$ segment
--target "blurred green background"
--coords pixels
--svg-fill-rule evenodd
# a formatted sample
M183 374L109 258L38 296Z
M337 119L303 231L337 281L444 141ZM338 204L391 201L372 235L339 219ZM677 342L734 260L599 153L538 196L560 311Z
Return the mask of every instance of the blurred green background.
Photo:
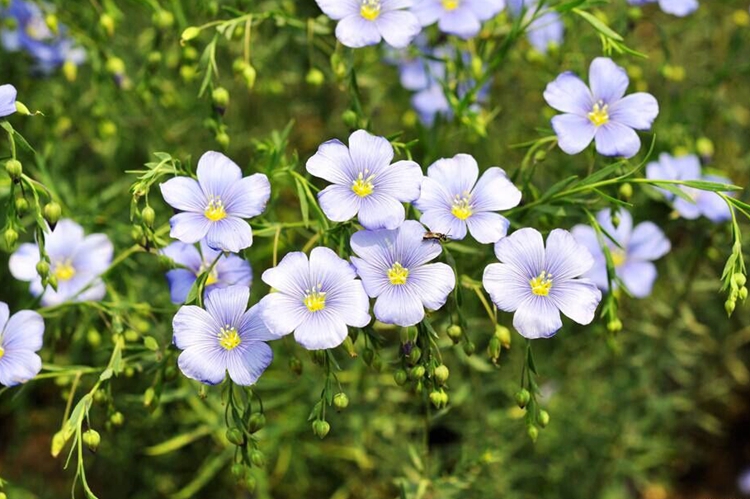
M485 352L493 330L472 290L465 289L464 312L477 353L469 357L445 336L446 314L433 315L445 364L451 369L449 408L429 411L423 397L392 381L399 360L399 331L380 328L383 341L373 368L362 362L364 343L356 342L356 360L340 349L334 353L342 368L339 378L352 403L339 414L330 409L331 432L323 442L312 434L307 418L323 387L323 372L290 337L273 344L276 359L255 388L262 397L268 424L258 435L267 462L264 470L252 471L259 485L254 494L243 489L229 471L234 448L225 440L220 388L202 393L175 370L176 349L170 347L172 306L159 257L141 249L107 277L129 332L126 368L92 408L92 425L103 433L99 453L85 455L88 482L100 498L221 497L372 499L403 497L428 499L471 498L728 499L738 497L737 478L750 464L750 315L743 305L727 320L718 280L731 246L730 227L676 219L652 191L636 189L634 217L662 225L674 248L660 263L654 294L646 300L622 299L623 331L610 335L603 323L581 328L568 322L556 338L532 344L550 423L532 444L513 395L518 389L525 352L524 339L514 333L512 348L493 366ZM190 0L52 1L47 6L86 49L88 60L73 73L59 70L46 77L33 76L31 59L21 53L0 52L0 82L16 85L21 102L45 116L12 116L9 120L39 154L24 153L25 170L52 190L65 212L92 232L106 232L119 254L134 245L130 215L132 176L160 150L184 161L210 150L223 150L247 172L265 171L272 180L272 203L256 227L260 237L244 254L254 268L253 301L268 292L259 275L272 264L273 223L298 221L300 204L289 167L304 173L304 163L324 140L347 137L359 125L402 142L418 141L410 152L425 169L433 160L463 152L475 155L481 167L502 166L512 175L521 165L526 149L512 146L550 134L549 119L554 113L541 98L545 85L566 69L585 75L591 59L603 53L597 33L578 16L565 15L566 42L545 57L532 51L524 38L515 43L493 77L490 100L479 118L487 131L460 120L428 129L419 125L396 72L376 46L352 52L336 46L331 29L312 0L223 1ZM588 3L591 10L625 38L627 45L649 57L615 56L631 75L631 89L652 92L662 108L654 127L656 152L695 153L697 139L709 138L716 152L703 158L707 165L745 187L750 176L750 20L748 0L703 1L699 11L683 19L663 14L655 4L634 10L623 0ZM73 379L63 377L30 383L0 395L0 476L10 482L5 491L10 499L66 497L76 466L63 470L65 454L53 460L49 443L61 424ZM105 366L111 352L110 321L89 308L72 306L47 312L44 360L57 365ZM211 84L228 88L231 98L223 116L213 108L210 90L198 97L206 66L200 56L212 38L208 32L182 46L182 30L250 12L279 14L252 27L249 57L257 75L253 86L232 67L245 53L244 30L217 43L217 74ZM555 148L535 167L532 182L538 193L571 174L586 175L593 155L567 156ZM512 219L514 226L569 227L586 220L579 207L564 206L554 210L529 210ZM0 298L14 310L37 307L26 286L9 276L7 248L0 266ZM494 258L489 248L469 245L453 253L463 274L480 281L483 267ZM509 20L502 14L468 48L487 58L508 32ZM337 75L332 53L355 66L364 112L344 115L354 107L347 76ZM316 231L302 228L281 233L280 254L304 248ZM164 386L159 405L144 406L144 393L160 375ZM155 190L150 198L162 226L172 213ZM159 355L144 353L140 345L146 333L160 341ZM0 177L0 197L7 201L10 180ZM97 377L83 376L76 401ZM288 368L291 358L303 362L300 376ZM115 410L126 416L122 427L111 424ZM114 33L108 33L104 15L114 20ZM644 134L643 158L652 135Z

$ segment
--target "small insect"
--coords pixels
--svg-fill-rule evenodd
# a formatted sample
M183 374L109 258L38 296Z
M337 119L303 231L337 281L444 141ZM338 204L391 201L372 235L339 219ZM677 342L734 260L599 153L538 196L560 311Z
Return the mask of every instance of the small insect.
M424 234L423 239L425 241L437 241L441 243L446 243L450 241L449 235L441 233L428 231Z

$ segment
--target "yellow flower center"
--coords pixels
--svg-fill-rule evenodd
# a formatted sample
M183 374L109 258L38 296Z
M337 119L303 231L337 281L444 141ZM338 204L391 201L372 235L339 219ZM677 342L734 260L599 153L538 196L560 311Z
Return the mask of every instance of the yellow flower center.
M455 217L461 220L465 220L470 217L473 213L472 208L470 202L470 195L465 195L461 197L457 195L455 196L451 212Z
M609 122L608 105L603 103L603 101L598 101L600 102L595 103L592 111L588 113L588 117L593 124L598 127L602 126Z
M58 281L67 281L71 279L76 275L76 271L72 264L71 260L67 259L56 263L54 270L54 275Z
M460 0L442 0L442 4L444 9L448 11L451 11L457 9L460 5Z
M233 350L241 344L241 339L236 328L229 325L225 325L225 326L221 328L218 335L219 343L223 348L229 351Z
M532 293L538 296L548 296L549 292L552 287L552 275L546 272L547 271L542 271L538 276L530 280L530 284Z
M620 249L616 249L611 251L612 262L615 267L620 267L625 263L626 259L626 253Z
M214 267L209 273L206 279L205 285L208 286L215 284L219 282L218 275L218 271L215 265ZM198 275L205 273L210 267L211 263L204 262L199 268Z
M368 169L364 173L360 172L358 176L352 183L352 191L357 195L362 198L369 196L373 193L374 187L372 180L375 176L364 177L365 173L368 173Z
M376 20L380 16L381 10L381 0L362 0L361 6L360 13L363 18L367 20L372 21Z
M5 351L4 349L1 345L0 347L0 358L1 360L5 353Z
M321 291L320 290L320 285L306 292L303 302L304 304L310 312L317 312L325 309L326 298L326 293Z
M396 285L404 285L407 281L409 273L409 270L403 267L400 263L397 262L388 270L387 275L391 284Z
M212 197L209 202L205 209L204 214L208 219L214 222L219 221L223 219L227 216L225 209L221 200L217 197Z

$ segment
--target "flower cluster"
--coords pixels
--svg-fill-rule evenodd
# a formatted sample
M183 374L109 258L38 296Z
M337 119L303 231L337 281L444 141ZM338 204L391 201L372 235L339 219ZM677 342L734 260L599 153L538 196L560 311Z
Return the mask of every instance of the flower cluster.
M50 28L45 15L37 4L23 0L12 0L8 7L0 10L0 19L3 23L3 27L0 33L0 39L4 48L11 52L22 50L28 53L35 61L37 70L43 73L49 73L66 64L77 66L85 62L86 56L84 49L76 45L72 38L67 35L67 29L64 25L56 24L54 30Z

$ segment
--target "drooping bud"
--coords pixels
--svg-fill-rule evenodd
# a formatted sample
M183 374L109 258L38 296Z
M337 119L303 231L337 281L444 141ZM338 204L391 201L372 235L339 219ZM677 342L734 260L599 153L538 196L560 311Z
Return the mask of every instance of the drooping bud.
M447 333L448 337L452 340L454 344L457 344L460 340L463 334L462 328L458 325L454 324L447 328Z
M321 439L321 440L325 438L330 431L330 425L327 421L321 420L315 420L312 425L313 433Z
M201 31L200 28L194 26L190 26L183 31L181 35L181 44L183 44L198 37Z
M742 301L744 302L747 299L748 295L748 291L747 287L743 286L744 287L741 287L738 294L738 298Z
M707 159L712 158L715 152L715 148L713 142L709 138L705 137L700 137L696 142L696 149L698 153L702 158Z
M252 475L248 473L245 477L243 481L243 485L248 492L253 493L256 489L257 486L257 482L256 478Z
M96 453L101 442L101 436L96 430L92 429L88 429L85 433L84 431L82 438L84 443L92 452Z
M21 215L25 214L28 210L29 206L28 202L25 198L21 197L15 199L15 207L18 214Z
M16 101L15 103L16 111L19 115L28 116L32 114L26 105L20 101Z
M736 300L728 299L724 304L726 312L727 312L728 316L731 316L734 311L736 307Z
M409 378L416 380L423 378L426 372L425 366L419 365L412 368L409 373Z
M527 427L527 433L529 437L534 443L537 441L539 432L536 426L531 425Z
M743 286L746 284L747 280L745 275L741 273L737 272L739 273L735 273L732 277L732 281L738 288Z
M626 201L631 199L633 195L633 189L632 184L628 183L625 183L620 186L619 192L622 199Z
M348 109L342 113L341 118L345 125L350 128L355 129L353 128L358 128L359 120L356 112L350 109Z
M290 370L295 374L299 376L302 373L303 367L301 360L298 357L294 356L290 358L289 363Z
M607 323L607 328L609 332L614 333L621 331L623 327L623 325L620 319L618 318L614 318Z
M156 393L153 387L148 387L144 393L143 399L143 403L144 407L150 407L153 403L155 399L156 395Z
M219 111L222 115L229 104L230 99L230 95L227 89L223 87L216 87L212 92L212 101L214 105Z
M402 369L399 369L395 371L393 376L395 381L398 386L402 386L406 383L408 376L406 372Z
M5 167L6 171L13 180L18 180L23 173L23 169L22 165L18 160L14 159L9 159L6 163Z
M446 383L449 377L450 373L449 369L444 365L440 365L435 368L434 373L434 378L438 383L442 385Z
M497 323L494 335L499 341L504 348L509 349L511 345L512 339L512 335L510 329Z
M114 426L118 426L118 427L123 425L125 420L124 415L120 412L119 411L114 413L110 416L110 421Z
M473 342L469 341L468 340L465 344L464 342L463 349L464 351L467 356L470 356L474 354L476 350L476 346Z
M442 406L442 400L443 400L441 392L437 391L432 391L429 396L430 400L434 406L439 410Z
M226 437L228 441L234 445L239 446L243 446L245 442L244 435L240 429L236 427L233 427L226 430Z
M160 9L153 14L152 19L153 23L159 28L164 29L171 27L174 23L174 15L169 11L162 9Z
M501 352L502 346L499 339L494 335L490 340L487 349L487 355L493 362L497 362L499 358Z
M257 72L253 66L248 63L244 68L242 72L242 76L245 81L247 88L251 91L254 87L257 76Z
M346 409L349 404L349 398L345 393L341 392L335 395L333 399L333 403L336 408L340 410Z
M537 420L539 425L541 428L545 428L548 426L550 419L549 413L548 412L544 410L540 410L538 414Z
M37 273L42 279L46 279L49 275L49 272L50 268L49 263L45 260L40 260L36 265L36 269Z
M250 459L253 465L259 468L263 468L265 465L265 457L262 451L258 450L259 449L254 449L250 454Z
M315 86L319 86L323 84L325 80L325 76L323 72L316 68L311 68L308 72L306 76L306 82L310 85Z
M531 398L530 392L524 388L520 390L515 394L515 400L518 406L522 409L526 407L529 402Z
M51 445L51 454L54 459L61 453L64 448L67 441L64 431L60 429L60 431L56 433L53 437Z
M229 135L224 131L220 131L216 134L215 138L218 144L225 150L228 148L231 140Z
M106 71L113 75L124 75L126 66L124 62L121 58L115 57L111 57L105 62L105 67Z
M17 241L19 236L17 231L10 227L4 232L4 237L6 245L9 249L12 249Z
M99 24L105 32L110 37L114 35L115 27L115 22L114 18L110 15L105 13L100 16L99 20Z
M407 357L409 363L413 365L417 363L420 359L422 355L422 352L420 348L416 346L415 346L413 347L412 347Z
M43 213L44 217L49 223L53 229L55 225L59 220L61 216L62 212L61 206L55 201L52 201L44 206Z
M250 418L248 425L248 431L253 434L259 431L266 426L266 419L263 413L253 413Z

